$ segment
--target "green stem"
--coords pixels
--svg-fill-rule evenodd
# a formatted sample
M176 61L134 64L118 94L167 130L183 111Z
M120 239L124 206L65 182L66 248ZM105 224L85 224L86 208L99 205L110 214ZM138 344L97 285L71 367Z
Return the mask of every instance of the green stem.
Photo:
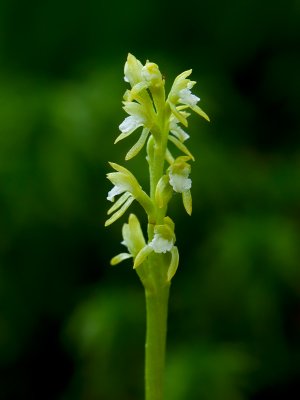
M145 374L145 400L163 400L163 384L165 360L166 339L167 325L168 304L169 290L170 286L168 283L166 286L158 288L156 291L145 291L146 299L147 322L146 345Z
M151 278L151 286L145 286L147 323L146 334L145 361L145 400L163 400L163 386L165 362L166 343L168 303L170 284L166 279L167 273L163 255L161 254L152 254L148 259L148 268ZM161 130L160 135L160 140L156 141L153 138L149 140L147 149L149 165L150 179L150 196L154 206L154 221L149 220L148 229L148 239L152 241L154 230L154 225L162 224L166 212L166 208L160 209L155 201L155 192L158 181L163 175L168 136L168 127L165 122L169 120L167 114L169 111L165 107L164 91L163 90L161 102L161 112L159 115L160 126Z

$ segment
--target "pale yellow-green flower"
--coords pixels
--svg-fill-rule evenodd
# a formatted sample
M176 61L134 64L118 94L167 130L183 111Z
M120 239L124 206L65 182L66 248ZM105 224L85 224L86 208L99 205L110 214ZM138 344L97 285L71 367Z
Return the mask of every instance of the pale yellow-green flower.
M108 211L108 215L114 212L114 214L105 222L105 226L110 225L123 215L130 205L135 198L138 201L144 209L148 215L151 215L153 207L153 203L149 197L142 189L137 180L131 172L125 168L115 163L109 163L117 172L112 172L107 174L107 178L112 182L114 186L108 193L107 200L114 202L115 196L123 194L119 199Z

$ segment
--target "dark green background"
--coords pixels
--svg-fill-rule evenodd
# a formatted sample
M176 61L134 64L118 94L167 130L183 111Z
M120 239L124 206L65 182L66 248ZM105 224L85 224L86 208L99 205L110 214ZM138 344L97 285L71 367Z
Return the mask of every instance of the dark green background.
M174 197L169 213L175 221L181 262L171 290L166 383L166 400L259 400L299 398L300 394L300 157L299 134L300 2L283 0L159 2L70 1L66 0L26 1L2 0L0 6L0 398L4 400L138 400L143 398L143 365L145 318L142 288L128 261L116 268L109 268L109 259L121 250L121 229L125 216L108 230L103 227L107 207L106 194L111 186L105 178L109 160L120 163L135 138L113 145L120 123L125 116L120 103L127 85L123 81L123 66L129 50L145 63L146 58L159 64L169 87L176 74L193 67L192 78L198 81L193 92L201 97L201 105L211 118L210 125L196 116L191 117L189 147L196 157L192 170L194 211L191 219L185 214L179 197ZM146 162L143 154L126 164L136 173L142 185L147 188ZM146 220L136 205L130 209Z

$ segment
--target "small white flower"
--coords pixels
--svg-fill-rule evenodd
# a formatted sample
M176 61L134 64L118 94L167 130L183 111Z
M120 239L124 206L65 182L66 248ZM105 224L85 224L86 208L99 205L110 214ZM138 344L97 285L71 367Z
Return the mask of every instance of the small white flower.
M134 131L139 127L143 125L145 119L140 116L135 115L131 115L125 118L125 119L119 126L120 131L125 134L130 134Z
M189 138L190 137L178 124L179 121L175 118L173 119L171 119L169 128L171 133L175 136L182 142L183 142Z
M168 240L161 235L157 233L149 244L148 246L152 248L155 253L165 253L171 251L171 250L173 246L173 240Z
M181 169L180 170L176 168L176 171L170 170L169 175L169 182L175 192L182 193L183 193L191 189L192 183L191 179L189 178L188 178L190 171L189 167L185 167Z
M178 94L179 94L179 102L180 102L191 107L195 106L200 99L200 98L194 95L189 88L185 88L185 89L180 90Z
M118 185L113 186L113 188L108 192L107 199L108 200L112 202L114 202L114 197L118 195L127 191L127 187L126 187L121 184L116 184Z

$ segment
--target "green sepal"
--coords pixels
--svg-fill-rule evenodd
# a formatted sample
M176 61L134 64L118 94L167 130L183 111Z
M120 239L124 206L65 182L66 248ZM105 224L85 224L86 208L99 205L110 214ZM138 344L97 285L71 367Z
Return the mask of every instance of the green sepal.
M176 138L173 136L169 135L168 138L177 148L190 157L193 161L195 160L193 156L190 152L185 145Z
M131 132L123 133L122 133L115 139L114 144L115 144L131 135L134 132L129 131Z
M156 187L155 198L156 203L157 203L159 208L161 208L166 207L172 196L173 192L172 188L169 183L169 179L168 175L163 175L160 179Z
M167 280L169 283L174 276L177 270L179 263L179 255L178 248L175 246L174 245L171 251L171 259L170 264L168 268L167 275Z
M122 230L122 235L124 240L123 244L125 244L131 254L132 254L134 258L145 245L145 241L143 233L138 219L134 214L130 214L129 217L128 223L124 223Z
M173 164L174 160L174 158L171 153L169 149L167 147L165 155L165 159L170 165Z
M113 162L109 162L109 165L114 169L119 172L133 176L133 175L129 170L122 166L118 164Z
M137 255L135 259L133 269L135 269L143 263L146 259L153 251L152 247L151 247L147 245L143 247Z
M121 253L115 256L111 259L110 264L113 266L118 264L123 261L127 259L132 258L132 255L128 253Z
M126 159L127 161L136 156L143 147L148 137L149 131L149 129L145 128L144 128L140 137L136 143L134 145L127 153L125 157L125 161Z
M165 217L164 218L164 224L168 226L169 226L169 227L174 233L175 228L175 224L173 220L169 217L167 216Z
M195 105L196 106L191 107L193 111L194 111L199 115L205 119L209 122L210 122L210 118L208 116L199 106Z
M115 211L125 203L125 201L132 195L128 192L125 192L113 205L107 212L108 216L109 215Z
M192 211L192 198L190 190L183 192L182 195L183 204L185 209L189 216L190 215L191 217Z
M119 210L114 213L105 223L105 228L113 223L123 215L129 207L133 201L134 199L135 198L131 196L122 206Z

